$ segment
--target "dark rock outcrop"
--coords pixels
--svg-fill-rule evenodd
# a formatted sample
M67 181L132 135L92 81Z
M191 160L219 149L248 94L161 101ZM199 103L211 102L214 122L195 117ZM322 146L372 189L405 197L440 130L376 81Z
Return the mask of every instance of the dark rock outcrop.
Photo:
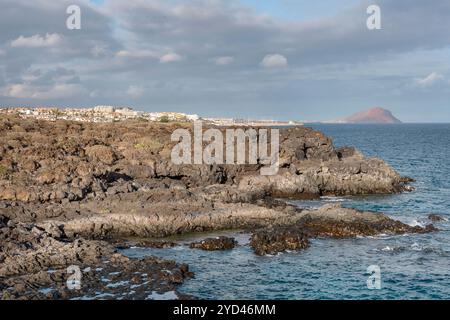
M306 234L305 234L298 228L289 226L287 227L276 227L258 231L252 235L250 244L254 251L258 255L270 255L289 250L297 250L309 247L310 243Z
M303 212L302 216L295 224L288 226L277 226L257 231L252 235L251 245L257 255L272 254L288 250L303 249L307 247L309 243L308 239L313 238L322 237L343 239L344 238L351 238L359 236L375 236L381 234L429 233L438 230L432 225L428 225L424 228L417 226L412 227L399 221L394 220L383 214L370 212L362 212L357 210L344 208L338 205L328 205L320 208L320 209Z
M0 299L70 299L77 298L116 299L125 295L127 299L150 299L158 297L158 293L173 292L173 298L190 298L176 293L176 286L193 275L189 270L187 265L180 265L174 262L150 257L143 259L130 259L116 252L110 244L98 241L90 241L82 239L71 240L66 237L63 228L54 224L50 224L45 227L20 223L14 225L10 223L9 226L0 225ZM67 286L67 281L72 274L67 267L75 267L81 276L79 289ZM131 289L124 292L124 288Z
M423 228L419 226L410 226L399 221L391 219L386 214L371 212L364 212L353 209L342 208L340 205L326 205L317 210L307 212L298 224L312 236L317 237L346 238L360 236L373 236L381 234L425 233L437 230L431 224Z
M190 248L203 250L208 251L230 250L234 248L237 244L237 241L233 238L226 237L222 236L214 238L207 238L203 240L196 242L194 242L190 244Z
M428 217L429 220L433 222L437 222L446 221L446 217L445 219L443 216L436 214L429 214Z
M174 143L170 138L172 132L181 126L192 129L189 124L177 125L131 121L112 124L98 123L81 123L62 121L51 122L3 117L0 121L1 148L0 163L0 201L28 203L49 203L74 202L89 199L101 199L117 193L131 193L160 184L182 188L204 187L218 184L238 187L241 193L257 190L268 195L301 198L326 194L359 194L403 192L407 182L383 161L376 159L366 159L354 148L335 148L330 138L312 129L303 127L284 129L280 130L280 169L278 175L271 177L262 177L258 174L262 164L241 166L229 165L174 165L170 157Z
M151 240L143 239L145 240L135 241L127 241L123 243L116 244L116 248L120 249L124 249L134 247L150 248L163 249L171 248L175 247L179 245L178 243L173 241L155 240Z

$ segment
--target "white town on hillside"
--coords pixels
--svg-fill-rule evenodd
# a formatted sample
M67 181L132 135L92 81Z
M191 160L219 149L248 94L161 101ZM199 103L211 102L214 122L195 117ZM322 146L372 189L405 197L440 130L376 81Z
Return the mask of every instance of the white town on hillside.
M175 112L150 112L136 111L129 107L103 106L98 106L91 108L69 108L47 107L37 107L33 108L27 107L0 107L0 115L16 115L22 118L30 118L49 121L64 120L84 122L110 122L121 121L131 119L138 119L157 122L169 122L173 121L182 122L191 122L201 120L219 126L289 126L302 125L302 123L295 121L257 120L242 119L222 118L202 118L196 114L187 114Z
M97 106L92 108L68 108L46 107L26 108L28 107L16 107L0 108L0 114L6 114L17 115L23 118L31 118L52 121L61 120L65 120L85 122L109 122L120 121L130 119L142 119L150 121L193 121L200 120L200 116L173 112L148 112L136 111L129 107L101 106Z

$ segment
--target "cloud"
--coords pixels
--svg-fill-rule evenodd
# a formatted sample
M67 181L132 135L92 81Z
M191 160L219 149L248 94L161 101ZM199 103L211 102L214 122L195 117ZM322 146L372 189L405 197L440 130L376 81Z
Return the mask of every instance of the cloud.
M62 39L60 35L55 33L51 34L47 33L44 37L38 34L28 37L21 36L11 42L11 47L16 48L25 47L30 48L34 48L51 47L57 45Z
M15 83L5 85L3 88L0 88L0 95L4 97L19 99L31 99L42 100L63 99L72 98L85 92L85 90L81 84L80 79L74 70L68 69L61 67L57 67L49 69L41 68L30 68L21 74Z
M145 90L142 86L132 85L128 87L127 94L131 97L135 99L138 98L142 97L145 92Z
M160 57L160 62L163 63L168 63L180 61L182 60L182 57L179 55L175 53L168 53Z
M100 91L96 89L97 90L94 90L89 93L89 97L93 98L97 98L102 96L101 92Z
M100 57L104 57L107 55L108 51L106 47L101 45L96 44L91 50L90 53L91 51L92 56L96 58Z
M287 58L280 54L269 54L264 57L261 63L262 66L266 68L283 68L288 66L288 62Z
M125 50L121 50L116 53L116 56L120 58L140 58L138 59L145 58L159 58L159 54L153 51L147 50L129 50L131 51Z
M25 85L21 84L16 84L14 85L10 85L3 89L2 91L2 95L6 97L19 98L28 98L33 96L33 90L32 90Z
M444 76L436 72L432 72L432 73L425 77L420 79L417 79L416 82L417 85L424 88L433 86L434 85L440 82L444 79Z
M2 90L2 95L6 97L22 99L36 99L41 100L66 98L75 96L80 94L84 92L81 86L77 84L57 84L49 88L42 87L38 86L34 86L26 84L15 84L8 86Z
M223 57L218 57L214 59L216 65L223 66L228 65L233 63L235 59L231 56L221 56Z
M450 71L448 31L450 27L450 1L435 0L432 5L422 0L376 0L382 11L382 30L370 31L366 26L368 0L348 0L344 6L337 0L329 0L334 9L323 8L323 13L287 19L269 12L261 14L255 1L237 0L197 0L193 1L141 0L109 0L93 6L91 0L3 0L0 12L0 49L5 52L0 58L0 88L9 88L13 95L31 97L24 104L57 104L59 100L36 99L35 89L48 93L77 85L93 94L73 95L62 101L68 104L85 105L114 103L149 109L154 108L239 117L245 113L269 116L273 113L281 117L287 114L307 115L314 106L317 113L339 101L343 107L372 104L400 105L413 99L419 104L421 94L428 94L427 101L450 101L449 88L440 85L439 74L427 78L431 70L438 70L444 76ZM75 1L82 8L82 31L68 30L65 25L65 9ZM45 47L55 41L53 34L61 38L46 50L30 50L32 45ZM14 98L0 97L0 104L14 104ZM135 99L140 93L139 87L145 88L145 99ZM267 68L277 71L288 65L288 72L267 72ZM389 93L397 89L399 93L392 102ZM327 96L323 97L323 87L327 87ZM417 90L421 84L429 90ZM421 74L424 79L414 79ZM274 110L274 101L279 107Z
M21 76L21 82L26 84L39 85L49 85L69 83L79 83L80 80L79 77L74 70L61 67L49 69L37 68L31 68L25 71Z

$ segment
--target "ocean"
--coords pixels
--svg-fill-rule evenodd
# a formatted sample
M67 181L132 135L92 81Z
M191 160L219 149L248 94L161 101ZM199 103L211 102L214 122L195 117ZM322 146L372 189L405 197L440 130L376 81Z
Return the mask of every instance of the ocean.
M369 157L374 156L382 158L403 175L409 176L417 180L413 185L417 191L395 195L382 195L358 197L326 197L319 200L292 202L301 207L315 207L332 202L339 202L345 207L384 212L391 217L412 225L424 225L431 222L426 217L431 213L443 215L448 220L434 224L441 230L434 233L418 235L412 234L397 236L384 235L343 240L315 239L307 250L262 257L256 256L248 245L249 234L226 232L225 234L235 236L241 244L233 250L225 252L208 252L193 250L183 246L167 249L135 248L124 250L124 254L134 257L153 255L189 264L190 268L197 275L179 287L179 291L203 299L450 299L450 124L355 125L319 125L310 125L332 138L336 146L355 146ZM379 266L380 287L368 289L369 266ZM188 241L193 239L183 238Z

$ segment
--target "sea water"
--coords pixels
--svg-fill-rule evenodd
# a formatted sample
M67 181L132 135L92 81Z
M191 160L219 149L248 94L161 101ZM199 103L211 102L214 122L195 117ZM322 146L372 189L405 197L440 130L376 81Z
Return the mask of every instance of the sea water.
M307 250L262 257L256 256L248 245L249 234L228 232L236 237L240 244L233 250L222 252L207 252L180 246L168 249L137 248L124 250L125 254L135 257L153 255L189 264L191 270L195 272L195 279L188 280L179 287L179 291L204 299L450 299L450 204L450 124L404 124L399 125L311 125L333 139L335 146L355 146L367 156L374 156L382 158L403 175L409 176L417 180L414 192L395 195L382 195L362 197L328 197L312 201L293 201L300 207L315 207L332 202L339 202L345 207L382 212L411 225L424 225L431 222L427 219L428 214L435 213L446 217L447 221L436 223L440 231L428 234L411 234L396 236L384 235L343 240L315 239ZM368 266L380 266L381 289L368 289Z

